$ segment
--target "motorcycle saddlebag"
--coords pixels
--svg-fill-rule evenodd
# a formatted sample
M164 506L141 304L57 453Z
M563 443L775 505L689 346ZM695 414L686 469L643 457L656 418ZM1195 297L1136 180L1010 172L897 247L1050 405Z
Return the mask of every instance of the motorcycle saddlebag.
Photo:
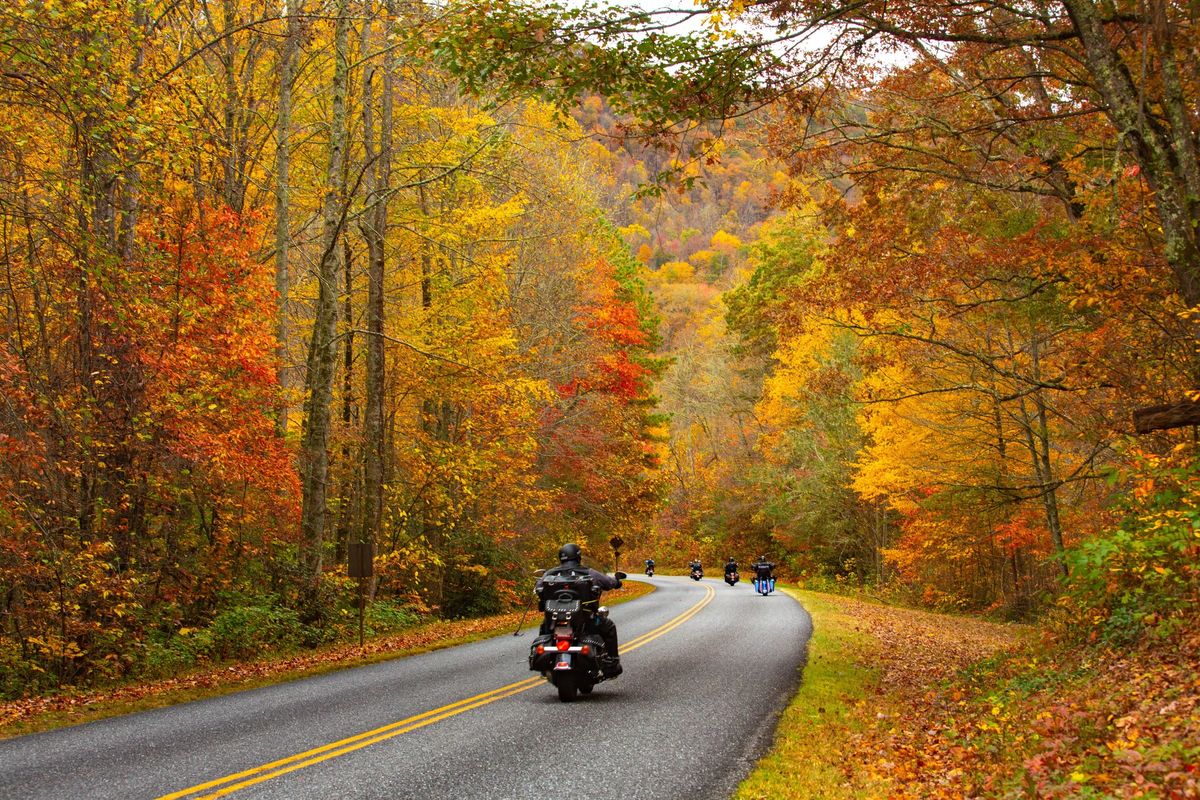
M580 640L580 644L586 644L590 646L591 652L591 656L594 660L602 653L606 652L603 638L597 634L587 633L582 636Z
M554 636L549 634L543 634L534 639L529 652L529 666L532 671L547 671L553 668L556 658L556 652L554 648ZM540 656L537 652L538 645L542 645L546 649Z

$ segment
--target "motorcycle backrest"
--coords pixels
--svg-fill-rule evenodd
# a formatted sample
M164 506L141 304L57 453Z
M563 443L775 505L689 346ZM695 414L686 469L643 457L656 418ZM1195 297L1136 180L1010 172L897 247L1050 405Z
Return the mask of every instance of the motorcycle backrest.
M574 613L579 611L581 607L581 602L579 599L567 598L554 598L546 601L545 608L546 612L551 613Z

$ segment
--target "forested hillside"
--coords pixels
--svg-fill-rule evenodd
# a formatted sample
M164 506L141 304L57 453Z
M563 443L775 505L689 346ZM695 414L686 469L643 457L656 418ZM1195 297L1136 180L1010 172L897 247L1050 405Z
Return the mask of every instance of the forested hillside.
M769 149L764 116L755 116L726 126L718 143L707 145L703 156L686 155L686 147L625 134L634 124L617 118L599 98L588 97L574 116L610 150L623 201L620 232L641 266L640 275L655 300L660 319L660 353L667 365L657 386L660 411L669 422L663 470L669 493L650 536L637 542L637 556L660 558L663 568L680 568L694 556L721 562L730 552L746 557L772 548L767 526L751 519L759 511L747 505L761 499L739 494L733 477L762 462L757 446L761 427L754 411L769 359L748 357L727 324L727 298L747 282L754 269L757 243L775 224L795 183ZM670 186L655 187L654 177L669 174ZM699 134L700 141L712 141L706 129Z

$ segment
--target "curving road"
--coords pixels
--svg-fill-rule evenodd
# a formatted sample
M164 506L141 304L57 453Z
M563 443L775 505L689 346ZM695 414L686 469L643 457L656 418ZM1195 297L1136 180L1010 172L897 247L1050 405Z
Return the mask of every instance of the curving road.
M767 745L777 716L797 685L812 624L805 610L786 594L757 597L745 581L731 588L717 580L662 577L649 580L658 591L611 611L621 635L624 674L571 704L559 703L554 688L525 668L530 632L264 688L0 742L0 798L158 798L174 800L205 798L451 798L455 800L578 797L606 800L727 798Z

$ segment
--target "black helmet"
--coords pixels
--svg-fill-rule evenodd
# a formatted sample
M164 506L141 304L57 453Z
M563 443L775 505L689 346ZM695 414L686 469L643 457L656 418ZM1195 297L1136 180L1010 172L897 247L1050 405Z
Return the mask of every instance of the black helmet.
M561 547L558 554L560 563L574 562L577 563L581 561L582 555L581 547L574 543L567 543Z

